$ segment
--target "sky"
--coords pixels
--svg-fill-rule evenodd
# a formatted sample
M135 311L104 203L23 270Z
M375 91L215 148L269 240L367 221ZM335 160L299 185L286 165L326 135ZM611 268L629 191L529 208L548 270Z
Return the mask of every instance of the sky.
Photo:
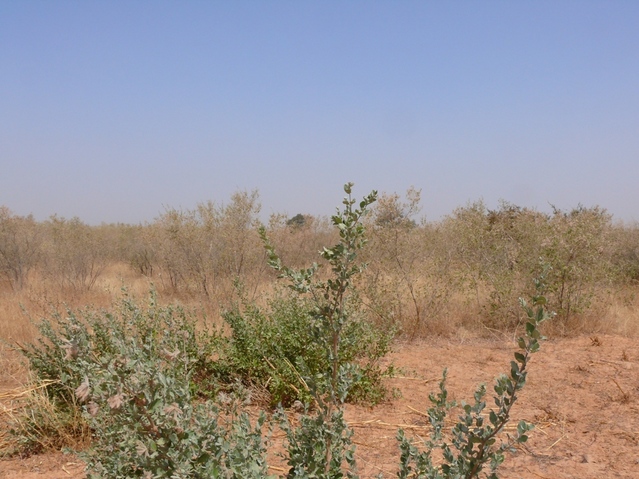
M64 1L0 0L0 203L19 215L78 217L91 224L150 222L168 208L193 209L200 201L228 202L233 192L258 189L264 213L331 215L343 196L342 184L352 180L356 197L372 191L404 193L411 186L422 190L422 214L434 221L479 198L494 209L500 199L542 211L600 205L622 221L639 222L639 1L624 1L354 1Z

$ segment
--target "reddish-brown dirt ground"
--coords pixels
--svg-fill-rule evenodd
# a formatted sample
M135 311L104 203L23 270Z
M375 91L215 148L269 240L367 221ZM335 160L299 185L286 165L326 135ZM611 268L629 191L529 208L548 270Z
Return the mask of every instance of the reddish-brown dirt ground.
M521 418L537 425L526 445L507 457L500 471L500 478L639 478L639 343L636 339L600 335L596 336L554 340L543 343L541 352L535 355L530 366L527 384L513 410L513 425ZM477 385L482 382L490 383L499 373L507 371L515 348L512 342L443 340L438 342L397 345L391 361L403 372L389 383L401 392L401 397L374 408L347 406L347 419L354 428L360 477L373 478L383 471L385 478L395 477L398 452L395 436L399 425L410 434L428 436L427 419L422 414L428 407L428 394L437 389L442 369L449 368L448 390L455 400L470 399ZM45 478L84 478L83 465L72 456L51 454L23 459L0 460L0 478L22 479Z

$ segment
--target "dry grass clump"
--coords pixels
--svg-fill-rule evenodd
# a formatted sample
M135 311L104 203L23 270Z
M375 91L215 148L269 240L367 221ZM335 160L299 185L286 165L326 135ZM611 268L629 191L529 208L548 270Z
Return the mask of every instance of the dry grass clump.
M46 388L51 385L53 381L33 381L28 385L0 392L0 457L19 455L23 457L45 452L59 451L64 448L80 450L88 445L91 439L91 431L82 416L80 408L74 407L61 409L49 396Z
M639 289L633 285L617 288L611 293L612 298L605 313L601 315L599 319L603 332L610 334L617 334L629 337L635 337L639 335Z

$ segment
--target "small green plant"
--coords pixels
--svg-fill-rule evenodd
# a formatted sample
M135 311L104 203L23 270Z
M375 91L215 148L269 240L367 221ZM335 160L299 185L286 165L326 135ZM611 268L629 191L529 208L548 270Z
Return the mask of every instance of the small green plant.
M357 478L356 470L355 447L352 442L353 431L346 422L341 408L337 408L330 413L326 407L320 407L314 414L310 414L308 410L299 418L299 425L294 427L289 420L284 411L280 410L278 417L282 428L286 434L288 448L286 457L289 468L286 479L320 479Z
M532 304L528 305L524 300L520 301L527 317L525 337L520 337L518 343L520 350L514 354L509 375L502 375L496 379L494 387L496 408L486 412L486 386L482 385L475 391L473 404L461 403L462 413L449 436L445 434L445 421L449 411L457 404L448 400L445 370L438 395L430 394L429 399L433 405L427 412L433 429L429 440L425 441L425 448L422 452L407 438L402 429L398 431L401 454L398 478L403 479L417 479L480 478L482 474L489 479L497 479L497 469L504 460L504 453L512 449L515 444L527 441L527 434L534 426L521 420L517 426L516 434L504 441L497 442L511 416L511 410L518 397L518 393L525 385L530 356L539 350L542 338L538 326L551 316L545 309L546 299L543 295L543 278L535 281L538 294L532 298ZM437 449L441 451L443 461L439 464L434 463L432 455Z
M310 478L327 479L347 477L357 477L351 430L343 419L343 405L353 384L361 377L362 370L344 354L348 349L348 338L345 333L354 319L355 313L349 300L354 278L361 273L366 265L357 263L357 256L366 243L365 230L362 220L377 197L375 190L361 201L358 209L352 195L352 182L343 187L347 195L343 202L344 208L332 217L333 225L339 230L340 240L334 247L324 249L319 253L331 268L330 279L323 280L318 278L319 265L315 263L308 269L293 269L282 265L281 260L268 240L264 228L260 232L267 250L269 265L279 272L282 278L288 279L290 289L297 294L310 298L312 308L310 312L311 321L310 338L323 354L326 366L326 370L313 372L303 360L299 363L300 373L312 397L316 409L312 415L308 411L301 417L299 426L293 426L284 413L280 414L280 424L286 435L288 443L288 463L290 467L287 478Z

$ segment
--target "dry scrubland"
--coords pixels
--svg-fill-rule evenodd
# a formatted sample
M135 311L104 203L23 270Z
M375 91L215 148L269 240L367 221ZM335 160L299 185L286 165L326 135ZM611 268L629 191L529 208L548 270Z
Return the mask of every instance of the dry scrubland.
M507 203L491 211L480 201L460 208L439 222L421 221L419 192L410 189L404 197L393 194L381 195L364 220L368 242L357 258L369 266L353 280L360 319L381 331L396 333L394 363L403 369L399 376L431 379L440 375L441 367L463 370L472 357L485 355L480 374L451 377L455 387L469 388L508 369L509 356L502 353L522 331L527 318L517 299L535 295L533 279L545 273L547 306L557 316L541 328L554 344L589 352L574 364L562 360L554 345L556 367L578 375L582 384L611 371L597 371L607 362L636 363L639 358L633 340L639 331L639 226L616 224L604 209L580 207L548 215ZM0 347L0 392L25 388L30 376L14 346L35 342L38 332L30 320L50 316L53 310L109 307L124 296L122 290L145 303L151 290L156 290L161 304L178 303L193 311L201 324L223 326L222 312L247 303L267 308L270 300L281 293L258 232L259 198L257 192L238 192L225 204L202 203L194 210L168 209L150 224L88 226L79 220L54 217L41 223L0 208ZM329 219L298 215L291 218L274 215L264 230L285 264L299 268L327 261L316 254L325 246L340 242L339 234ZM570 418L569 406L561 406L567 397L577 401L578 393L560 392L571 385L558 375L555 386L544 383L544 388L556 387L557 405L539 400L519 416L542 425L541 432L556 441L577 421L593 422L583 417ZM423 411L427 393L421 380L417 391L407 386L411 380L389 379L391 385L402 390L403 398L377 406L393 424L421 423L418 416L406 418L406 406ZM393 439L393 431L369 429L362 440L356 426L356 443L361 444L359 456L366 459L364 477L373 477L376 469L385 470L389 444L371 451L372 435ZM569 451L582 464L595 463L578 441L565 450L536 434L531 441L531 457L552 458L555 450ZM592 400L592 408L605 408L607 404L636 405L636 374L631 385L616 382L601 403ZM359 424L381 415L377 411L353 406L346 418ZM516 470L523 477L574 477L549 474L539 463L525 465L532 475ZM595 338L604 338L603 345L620 345L614 356L596 356ZM546 373L534 368L530 379L533 389ZM423 359L420 366L413 361L426 352L438 355L438 360ZM330 278L330 268L321 268L317 274L322 279ZM637 446L636 431L627 433ZM428 391L436 390L436 382L428 382ZM592 474L604 473L592 466ZM435 369L425 372L424 363Z
M546 264L551 267L548 279L548 307L559 314L548 333L563 335L603 332L633 335L639 331L637 316L639 269L639 225L614 224L610 215L600 207L555 211L551 216L503 202L494 212L480 202L461 207L439 222L420 221L420 200L418 191L409 190L403 198L395 194L381 195L366 220L368 244L360 256L369 266L356 285L372 322L395 324L406 338L448 336L468 332L486 334L511 333L521 325L522 313L517 300L534 292L532 281ZM23 305L34 317L48 312L51 306L109 305L123 287L142 297L153 286L165 302L179 302L202 309L213 319L236 298L238 280L250 300L272 291L276 275L268 268L258 232L260 205L257 192L237 192L227 204L202 203L194 210L168 209L151 223L143 225L111 224L88 226L77 218L67 219L55 216L44 222L14 215L0 206L0 293L3 299L0 314L1 337L30 340L33 332L21 311ZM320 260L317 253L324 246L334 244L339 238L329 219L298 215L291 218L274 215L265 229L285 263L300 268Z

